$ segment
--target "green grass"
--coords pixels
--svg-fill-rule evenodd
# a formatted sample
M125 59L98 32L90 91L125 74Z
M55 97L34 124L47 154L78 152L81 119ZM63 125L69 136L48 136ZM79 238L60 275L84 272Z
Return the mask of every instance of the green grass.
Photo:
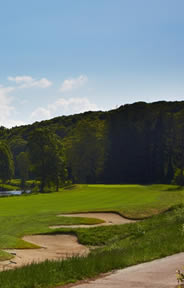
M0 216L23 215L48 214L54 214L62 212L64 213L68 212L93 211L117 211L129 217L138 218L150 216L159 213L174 204L180 203L184 198L184 190L178 190L176 186L162 185L153 185L149 186L133 185L77 185L72 189L61 189L60 192L25 196L19 197L14 197L11 199L0 199L0 204L2 207L0 210Z
M159 258L179 252L184 251L184 231L183 227L184 223L184 208L182 206L160 215L156 215L149 219L144 220L140 222L129 224L86 229L78 229L78 234L81 234L81 240L87 244L93 243L95 233L98 244L102 247L94 250L86 257L76 257L63 261L48 261L38 264L33 264L29 266L14 270L0 273L0 287L7 288L41 288L52 287L77 281L116 269L124 268L125 267ZM103 228L102 236L100 236L101 228ZM88 239L85 239L84 234L88 235Z
M8 184L15 186L20 187L21 181L20 179L12 179L8 181Z
M4 184L4 182L3 184L1 179L0 181L0 189L4 191L21 190L21 180L19 179L12 179L8 181ZM26 182L26 187L29 191L29 189L33 189L34 187L38 187L40 183L41 182L34 180L29 180L27 181Z
M19 187L8 184L0 184L0 191L13 191L21 189Z
M176 186L162 185L153 185L149 186L133 185L77 185L70 189L62 189L58 192L53 193L0 198L0 225L1 229L0 236L0 249L9 248L29 248L32 246L20 239L25 234L46 233L50 231L49 226L63 224L92 224L91 219L86 220L77 218L76 219L56 217L60 213L82 212L89 211L116 211L128 217L137 218L147 217L160 212L166 210L173 205L182 202L184 198L184 190L178 190Z
M184 190L179 187L171 185L151 185L147 186L139 185L76 185L63 189L58 192L43 194L19 196L0 198L0 225L1 229L0 236L0 260L9 258L12 256L1 250L7 248L33 248L33 245L22 240L22 236L30 234L47 233L53 233L48 227L52 225L89 224L97 224L100 220L79 218L57 217L58 214L63 213L97 211L115 211L127 217L138 219L148 217L162 212L167 210L172 206L184 202ZM78 237L81 243L89 245L105 245L104 250L97 253L108 254L111 249L111 245L117 245L116 250L132 243L127 236L130 232L129 227L137 227L135 223L130 225L107 227L101 227L86 229L71 229L57 230L57 233L75 233ZM183 246L181 245L176 249L177 245L174 249L169 246L166 252L160 252L150 255L145 253L145 261L151 259L160 255L171 254L178 249L182 252ZM142 261L142 253L144 254L140 247L141 255L137 256L138 261ZM157 242L152 243L150 239L146 249L152 245ZM153 232L150 237L155 234L160 230L152 230ZM167 244L166 238L162 235L166 242L165 246L172 243ZM16 180L11 184L18 185ZM33 287L35 286L16 286L19 287ZM134 249L129 246L125 249ZM174 241L172 245L178 242ZM83 261L75 259L74 261ZM100 256L92 256L97 258ZM137 263L136 261L130 263ZM99 270L98 273L103 271Z

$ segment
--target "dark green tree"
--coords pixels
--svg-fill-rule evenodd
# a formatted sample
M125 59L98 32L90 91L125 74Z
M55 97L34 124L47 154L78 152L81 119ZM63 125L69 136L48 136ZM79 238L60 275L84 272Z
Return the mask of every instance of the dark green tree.
M27 141L23 139L20 135L14 135L9 142L9 145L12 153L15 166L15 177L18 178L20 177L18 169L17 161L17 157L21 152L25 152L27 144Z
M181 112L176 114L175 117L175 127L174 144L174 158L175 170L173 182L178 185L184 186L184 115L183 111Z
M5 183L12 178L14 174L14 164L12 154L10 150L8 145L4 142L0 142L0 178L4 184Z
M68 164L71 168L72 175L75 183L93 183L97 182L99 177L103 170L104 160L104 139L105 141L104 132L104 121L90 121L84 120L79 122L72 136L66 143L67 156Z
M29 141L28 148L32 165L32 169L37 179L40 180L40 192L45 192L46 187L50 187L51 185L55 185L56 189L58 189L61 183L65 181L66 175L66 171L64 163L64 158L62 152L62 148L60 143L56 135L52 133L49 129L43 129L37 128L39 129L34 130L31 135Z
M21 181L21 187L25 192L26 186L26 180L28 179L29 173L29 167L30 163L29 159L28 154L27 152L22 152L17 156L16 160L17 164L17 168Z

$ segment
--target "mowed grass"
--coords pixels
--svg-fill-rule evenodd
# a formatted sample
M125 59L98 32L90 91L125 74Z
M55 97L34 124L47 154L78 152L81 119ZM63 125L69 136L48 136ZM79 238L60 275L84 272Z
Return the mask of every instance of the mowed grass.
M30 234L46 233L50 232L49 226L63 224L94 224L99 223L99 220L61 217L57 217L58 214L63 213L97 211L113 211L118 212L127 217L138 219L150 216L161 212L176 204L184 202L184 190L175 186L167 185L152 185L148 186L136 185L78 185L65 189L61 189L60 192L44 194L20 196L12 196L4 198L0 198L0 225L1 229L0 234L0 260L9 258L7 253L3 252L1 249L10 248L31 248L35 246L22 240L21 237Z
M61 189L60 192L32 195L14 197L0 198L0 216L14 216L44 214L50 215L50 214L54 215L57 213L84 212L91 211L117 211L130 218L140 218L147 217L160 212L168 208L172 205L182 202L184 198L184 190L172 185L151 185L147 186L139 185L76 185L68 189Z
M116 269L173 254L184 250L184 244L183 239L184 209L182 206L163 214L159 214L184 201L184 190L177 186L165 185L152 185L148 186L136 185L78 185L65 189L61 189L58 193L6 197L8 198L0 198L0 249L11 248L32 248L35 246L23 241L21 237L28 234L49 233L73 233L77 235L80 242L86 245L99 245L98 249L91 252L89 256L82 258L75 257L66 261L46 262L32 265L11 271L5 271L0 274L0 287L7 288L44 288L76 281ZM97 219L57 217L58 214L76 212L87 212L88 211L114 211L131 218L140 219L154 215L154 216L148 219L135 223L105 227L99 227L87 229L59 229L52 231L48 226L59 224L93 224L101 222ZM2 250L0 251L0 260L12 257Z

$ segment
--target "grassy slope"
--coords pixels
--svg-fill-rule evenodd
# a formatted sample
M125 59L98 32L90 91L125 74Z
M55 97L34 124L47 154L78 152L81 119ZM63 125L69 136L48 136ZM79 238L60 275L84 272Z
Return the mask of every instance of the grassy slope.
M184 208L182 207L160 215L156 215L149 219L144 220L140 222L122 225L86 229L85 234L89 236L86 240L83 233L81 240L87 244L93 243L95 234L99 245L103 245L102 247L92 251L88 257L80 258L75 257L64 261L51 262L47 261L43 263L30 265L17 270L7 271L0 273L0 287L7 288L41 288L52 287L83 279L87 277L93 277L99 274L113 270L148 261L169 255L179 252L184 251L183 231L184 219ZM88 233L90 230L94 230L93 233ZM102 232L101 228L103 228L103 234Z
M100 273L123 267L175 253L180 251L184 251L183 236L184 209L179 209L137 223L107 227L101 227L86 229L76 229L75 232L78 235L80 242L89 245L104 245L87 258L69 260L50 263L48 262L12 271L0 273L0 286L4 288L19 288L52 287L53 284L65 283L96 275ZM184 190L179 190L176 186L160 185L153 185L149 186L133 185L77 185L74 189L62 190L58 193L33 195L17 197L0 198L0 225L1 229L0 238L0 248L31 248L32 245L21 240L21 236L26 234L43 233L51 233L47 226L57 224L90 223L96 223L98 220L56 217L57 214L61 213L85 211L116 211L130 217L139 218L156 214L167 209L173 205L183 202L184 198ZM6 259L10 256L2 251L0 254L0 259ZM63 233L65 230L57 230L57 233ZM66 229L66 231L74 231L73 229Z
M1 229L0 238L0 249L7 248L30 248L34 246L21 240L22 235L40 233L45 233L50 231L48 227L50 225L59 224L98 223L95 220L83 219L76 218L76 219L56 217L59 213L86 211L116 211L133 218L139 218L156 214L165 209L173 205L181 202L184 198L184 190L176 190L176 186L160 185L145 186L137 185L78 185L71 189L63 189L58 193L21 196L17 197L16 196L4 198L0 198L0 225ZM8 256L3 252L0 252L0 259L4 259Z

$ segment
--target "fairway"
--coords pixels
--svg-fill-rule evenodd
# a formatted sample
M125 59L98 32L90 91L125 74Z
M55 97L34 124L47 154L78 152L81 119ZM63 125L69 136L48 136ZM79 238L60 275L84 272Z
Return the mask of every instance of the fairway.
M12 196L0 199L0 223L1 227L0 240L0 260L7 260L5 264L11 268L25 264L31 263L32 259L47 259L58 259L58 262L45 262L7 271L1 272L1 278L0 283L7 288L11 288L13 282L16 287L24 288L29 283L30 287L53 287L60 284L72 282L88 277L93 277L99 274L170 255L184 251L183 240L184 209L182 205L184 198L184 189L171 185L151 185L147 186L137 185L75 185L53 193L19 196ZM54 245L60 245L65 238L69 240L64 242L72 247L76 244L76 249L87 251L88 247L99 247L96 249L92 249L89 255L84 257L71 258L65 261L59 260L59 249L54 256L50 254L55 249ZM104 219L97 219L100 212L116 212L128 218L137 219L149 218L147 220L117 225L101 225ZM18 265L14 265L8 260L13 256L6 252L16 252L15 260ZM89 218L92 214L82 214L82 212L95 212L96 218ZM59 227L66 224L66 228L53 229L53 226ZM35 249L40 246L44 247L44 243L48 248L46 253L45 248ZM93 225L93 228L87 228L83 225ZM74 217L70 213L80 213ZM172 208L168 213L161 213L168 210ZM82 225L76 229L74 225ZM30 249L34 250L19 250L15 249ZM42 273L45 278L39 278ZM109 218L113 213L108 213ZM69 214L67 218L64 214ZM119 257L122 253L123 257Z
M0 242L0 249L17 248L34 248L35 246L20 239L25 235L50 232L49 226L55 225L86 224L98 224L100 220L83 218L57 217L58 214L65 213L79 212L96 211L113 211L118 212L127 217L138 219L156 214L167 209L173 205L177 204L183 201L184 197L184 191L175 186L167 185L152 185L148 186L134 185L76 185L68 189L62 189L56 193L21 196L15 196L4 198L0 198L0 223L1 227ZM6 259L11 256L1 250L0 257L1 260Z
M184 189L179 189L173 185L152 185L148 186L138 185L76 185L68 189L60 189L61 192L30 195L15 197L0 198L0 216L33 216L38 214L43 215L55 215L58 213L83 212L94 211L116 211L121 213L125 216L132 218L139 218L157 213L168 208L172 205L179 203L183 200L184 194Z

